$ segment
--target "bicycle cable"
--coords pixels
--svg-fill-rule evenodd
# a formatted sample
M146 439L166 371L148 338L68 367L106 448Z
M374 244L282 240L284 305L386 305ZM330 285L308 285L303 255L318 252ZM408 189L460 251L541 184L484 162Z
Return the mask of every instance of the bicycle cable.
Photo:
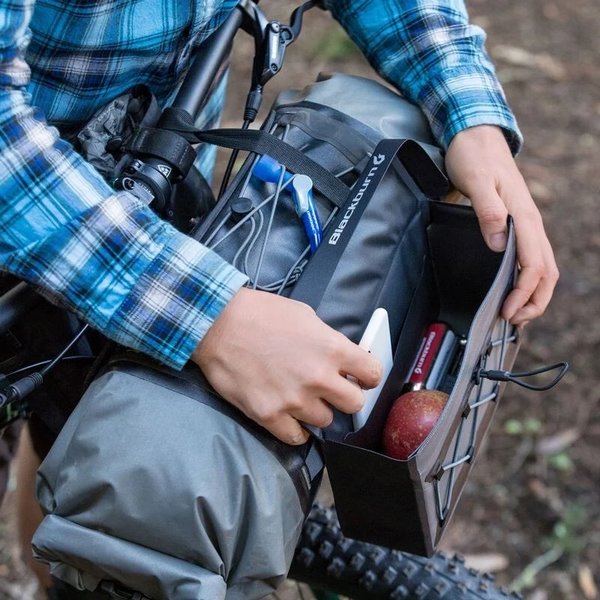
M8 378L13 377L19 374L51 363L55 359L48 359L22 367L4 375L4 376ZM85 360L91 360L95 358L93 355L71 355L69 356L64 356L60 361Z
M48 361L42 361L46 366L39 371L35 371L13 382L6 384L0 391L0 431L17 419L26 417L28 414L28 406L24 399L43 384L46 376L60 361L66 358L65 355L77 342L83 335L90 326L86 323L59 353L52 359ZM39 365L31 366L23 368L25 369L32 368ZM18 369L17 373L22 372L24 369Z

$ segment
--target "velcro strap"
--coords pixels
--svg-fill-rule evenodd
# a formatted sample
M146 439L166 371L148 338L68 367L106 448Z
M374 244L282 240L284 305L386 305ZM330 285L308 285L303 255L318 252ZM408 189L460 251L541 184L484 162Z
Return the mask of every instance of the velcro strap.
M134 137L128 147L128 151L154 157L165 161L178 170L180 175L186 175L191 167L196 157L196 152L189 142L177 133L163 129L145 128L141 128Z
M261 130L225 129L217 129L199 132L197 136L201 141L237 150L242 150L269 155L294 173L306 175L312 179L314 187L338 207L343 206L351 190L327 170L295 148L273 135Z

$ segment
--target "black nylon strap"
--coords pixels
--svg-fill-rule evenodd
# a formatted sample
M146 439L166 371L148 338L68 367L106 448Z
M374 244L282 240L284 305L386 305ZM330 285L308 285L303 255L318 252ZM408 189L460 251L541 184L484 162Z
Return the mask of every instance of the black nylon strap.
M311 178L314 186L334 204L340 208L345 202L351 190L332 174L320 165L277 137L261 130L221 129L198 132L197 137L201 141L237 150L242 150L269 155L294 173L304 174Z
M188 173L196 157L196 153L188 141L181 136L174 132L163 129L145 128L141 128L136 134L128 147L129 152L152 156L165 161L170 165L175 166L183 176Z
M354 164L357 165L362 161L366 154L372 152L376 144L348 125L339 121L335 121L333 127L331 118L323 116L319 110L308 106L291 106L278 109L278 117L277 122L282 125L292 125L300 129L310 137L328 143L339 151Z
M324 233L322 242L295 286L290 297L308 304L316 309L319 305L333 273L364 211L381 181L396 159L400 161L411 178L429 183L430 191L441 191L443 180L435 181L438 176L443 177L433 162L418 143L410 139L394 140L382 140L376 147L370 160L353 189L352 194Z
M171 106L164 109L161 115L158 125L162 129L177 133L191 143L197 143L197 135L200 131L194 124L191 116L186 110L176 107Z

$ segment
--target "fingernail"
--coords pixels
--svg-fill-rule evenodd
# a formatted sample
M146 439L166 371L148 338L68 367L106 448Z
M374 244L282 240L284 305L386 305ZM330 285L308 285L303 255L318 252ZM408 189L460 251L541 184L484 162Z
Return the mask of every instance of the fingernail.
M516 313L516 308L514 308L510 305L506 303L502 309L501 314L502 318L506 320L507 321L512 322L513 318Z
M373 377L376 381L378 385L382 377L383 373L383 366L381 362L382 361L376 360L373 362L372 369Z
M505 250L507 242L507 238L506 233L502 232L503 233L496 233L491 235L489 239L489 243L491 248L496 251L501 251Z
M301 445L305 443L309 438L309 434L305 432L297 434L293 437L291 441L291 445Z

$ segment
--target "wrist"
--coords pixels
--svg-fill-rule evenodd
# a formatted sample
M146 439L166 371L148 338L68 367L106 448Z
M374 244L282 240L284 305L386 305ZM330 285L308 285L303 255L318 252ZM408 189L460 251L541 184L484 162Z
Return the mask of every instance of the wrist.
M500 151L504 152L512 157L512 152L508 141L505 134L505 130L496 125L484 124L466 128L458 132L452 139L448 148L448 152L457 147L466 144L476 146L480 148L484 151L492 147L495 151Z
M192 361L202 368L215 354L221 342L222 336L227 334L222 332L226 328L228 320L238 312L245 310L242 308L250 295L254 291L242 286L230 299L221 312L206 332L197 345L191 356Z

